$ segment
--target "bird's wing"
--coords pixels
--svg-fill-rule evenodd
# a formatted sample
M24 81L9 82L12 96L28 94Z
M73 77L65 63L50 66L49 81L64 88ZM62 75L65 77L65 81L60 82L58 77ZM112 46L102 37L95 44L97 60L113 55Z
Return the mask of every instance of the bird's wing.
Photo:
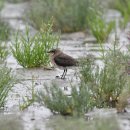
M55 63L60 66L66 67L67 66L75 66L76 64L76 60L73 58L67 55L63 54L61 55L59 55L54 58Z

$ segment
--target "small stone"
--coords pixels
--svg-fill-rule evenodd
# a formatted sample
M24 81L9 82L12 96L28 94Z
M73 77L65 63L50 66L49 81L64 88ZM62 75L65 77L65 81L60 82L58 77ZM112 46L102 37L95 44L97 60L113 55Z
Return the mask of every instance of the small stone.
M32 121L36 119L35 118L31 118Z

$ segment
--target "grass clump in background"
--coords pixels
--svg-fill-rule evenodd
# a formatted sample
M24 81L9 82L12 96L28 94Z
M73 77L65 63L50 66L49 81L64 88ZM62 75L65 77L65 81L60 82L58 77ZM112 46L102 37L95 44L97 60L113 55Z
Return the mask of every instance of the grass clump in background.
M6 42L9 38L10 32L10 28L7 23L6 24L3 20L2 21L0 17L0 62L5 60L9 53L7 46L7 43Z
M6 24L3 20L2 21L0 17L0 41L5 41L9 39L10 32L10 28L7 23Z
M17 35L15 39L15 43L13 44L12 45L12 52L14 57L15 57L19 64L25 68L30 68L34 67L47 66L49 63L49 55L47 53L49 50L58 46L59 38L59 36L54 34L53 35L52 28L53 24L52 21L51 21L46 24L42 24L42 27L39 32L35 34L35 35L31 37L29 34L29 30L27 27L25 36L21 34L20 36Z
M128 0L115 0L113 5L113 2L111 2L112 7L120 11L122 15L124 18L123 22L121 24L124 28L130 20L130 1Z
M11 30L8 24L0 17L0 41L5 41L9 39L10 31ZM0 12L2 8L3 8L5 0L4 2L4 0L0 0Z
M102 43L105 42L108 38L108 37L115 25L115 23L116 22L112 21L108 23L106 23L104 19L99 16L97 16L90 21L89 22L89 27L93 35L96 39L98 43Z
M4 4L4 0L0 0L0 10L1 10Z
M2 67L0 67L0 108L4 107L4 106L6 100L7 95L8 97L8 93L14 85L15 84L15 80L13 76L11 74L11 70L4 66Z
M9 52L6 46L6 43L2 42L4 43L0 43L0 63L1 63L6 59L9 54Z
M121 49L116 48L116 46L114 43L114 47L113 49L109 49L103 57L103 61L104 67L101 69L100 70L98 65L94 66L93 64L95 63L91 62L93 63L85 61L84 62L81 71L81 77L82 87L87 87L88 92L89 90L89 95L91 100L88 101L90 105L92 108L96 106L96 107L100 108L105 107L115 107L117 102L118 102L118 98L124 87L128 87L127 73L125 71L125 66L127 63L127 57L119 50Z
M97 11L100 7L97 1L95 0L80 0L82 1L74 0L42 0L34 1L36 0L31 0L30 3L30 9L28 15L29 15L31 24L36 28L39 29L41 28L41 21L48 21L53 15L54 19L54 29L57 30L61 29L61 32L72 32L86 30L87 25L88 27L87 19L93 14L90 14L90 10L93 9ZM94 13L93 15L95 15Z

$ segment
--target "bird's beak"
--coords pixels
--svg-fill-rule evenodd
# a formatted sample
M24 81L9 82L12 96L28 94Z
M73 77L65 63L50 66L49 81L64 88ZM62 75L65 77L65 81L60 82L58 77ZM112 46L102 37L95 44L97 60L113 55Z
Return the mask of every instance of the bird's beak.
M51 53L51 51L47 51L47 53Z

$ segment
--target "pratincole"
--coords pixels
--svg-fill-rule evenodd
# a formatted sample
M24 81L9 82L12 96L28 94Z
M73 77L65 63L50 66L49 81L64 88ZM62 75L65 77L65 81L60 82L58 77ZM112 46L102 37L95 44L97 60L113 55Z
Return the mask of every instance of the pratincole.
M65 69L64 70L64 71L62 75L61 74L61 79L65 79L66 74L67 72L67 68L70 67L77 66L78 65L78 61L72 57L64 53L59 49L53 49L48 52L49 53L51 54L51 59L53 64L57 66L59 68Z

